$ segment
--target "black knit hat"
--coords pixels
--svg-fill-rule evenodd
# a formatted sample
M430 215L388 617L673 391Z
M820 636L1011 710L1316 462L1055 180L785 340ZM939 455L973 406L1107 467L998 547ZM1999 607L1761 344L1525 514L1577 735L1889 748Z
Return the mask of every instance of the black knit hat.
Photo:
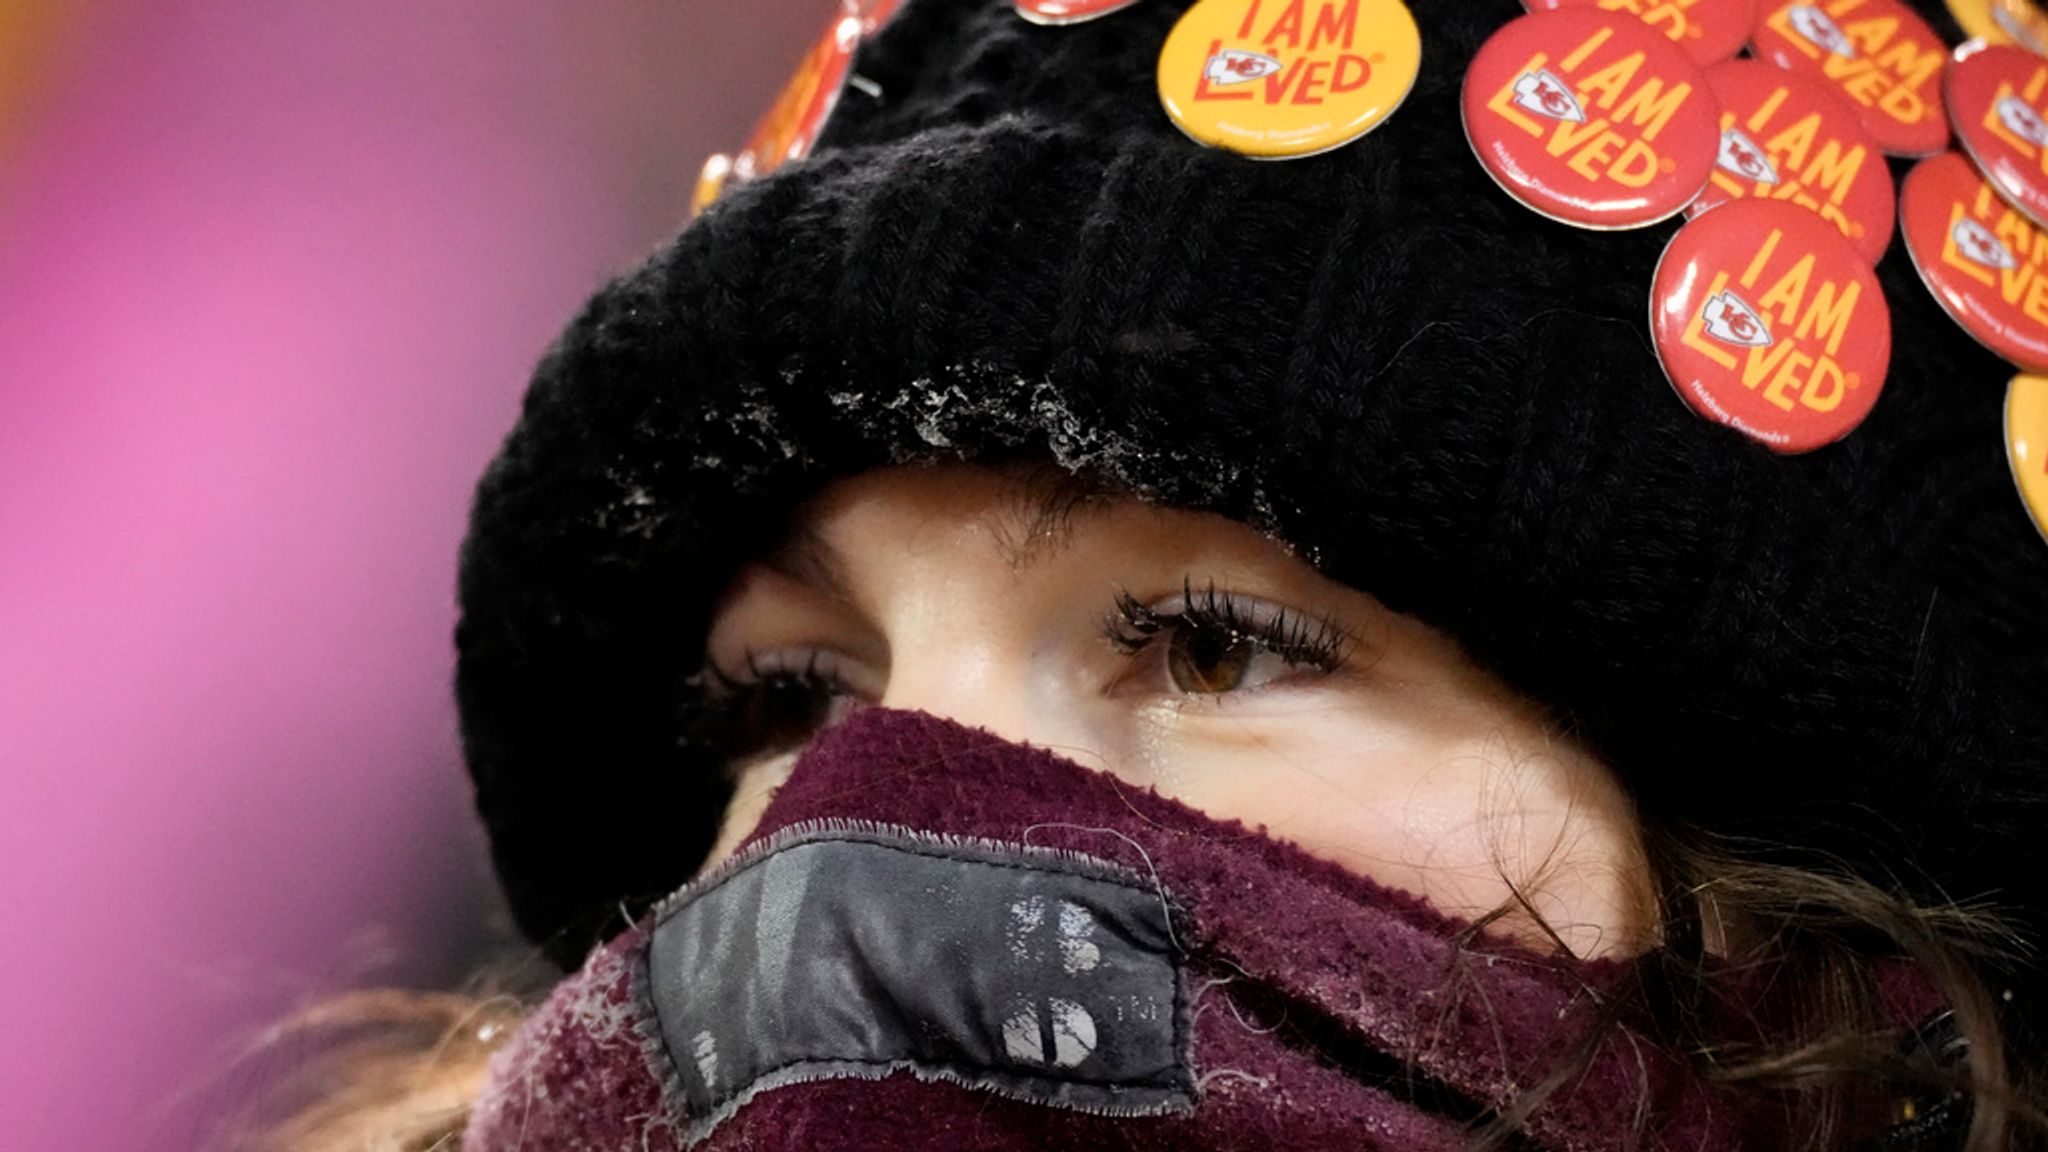
M1458 128L1459 81L1480 41L1522 11L1514 0L1414 0L1424 64L1408 103L1366 139L1313 159L1267 164L1199 146L1169 124L1154 93L1153 62L1185 2L1152 0L1082 27L1036 27L1001 0L911 0L856 58L858 75L812 157L728 195L651 260L594 298L539 367L519 423L481 485L462 564L459 691L469 762L501 875L523 928L566 961L688 876L705 853L726 795L717 748L694 737L689 717L709 609L738 564L771 541L790 509L832 479L912 460L1045 460L1150 499L1255 522L1293 543L1324 572L1457 635L1474 657L1544 703L1620 773L1649 818L1781 843L1792 860L1833 859L1921 897L1993 895L2033 926L2048 925L2048 874L2036 851L2048 824L2048 552L2014 494L1999 429L2008 368L1945 317L1895 242L1880 270L1896 334L1889 383L1872 417L1843 443L1786 457L1691 415L1662 376L1644 323L1651 272L1674 226L1595 234L1545 221L1508 200L1481 170ZM1958 31L1937 5L1920 5L1952 43Z

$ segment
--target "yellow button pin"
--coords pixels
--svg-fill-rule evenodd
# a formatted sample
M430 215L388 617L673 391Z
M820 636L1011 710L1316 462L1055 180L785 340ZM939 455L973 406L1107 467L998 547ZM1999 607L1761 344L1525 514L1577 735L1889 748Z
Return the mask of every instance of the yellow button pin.
M2014 377L2009 384L2005 406L2004 427L2008 457L2020 495L2037 529L2048 539L2048 378L2022 374Z
M1201 143L1264 159L1296 158L1328 151L1361 137L1386 120L1410 93L1420 67L1420 36L1412 15L1400 0L1202 0L1186 12L1169 35L1158 61L1158 90L1167 114L1182 131Z
M1947 0L1947 8L1967 37L1983 39L1992 44L2012 43L2036 53L2048 53L2048 15L2035 0Z

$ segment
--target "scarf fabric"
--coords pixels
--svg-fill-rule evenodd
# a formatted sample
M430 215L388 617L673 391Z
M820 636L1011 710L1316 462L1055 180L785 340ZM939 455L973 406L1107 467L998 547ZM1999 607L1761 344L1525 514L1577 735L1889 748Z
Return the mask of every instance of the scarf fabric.
M499 1053L462 1145L469 1152L795 1148L844 1150L1088 1148L1430 1151L1469 1147L1475 1125L1519 1115L1518 1147L1574 1152L1656 1147L1702 1152L1770 1144L1758 1115L1705 1084L1677 1051L1658 1041L1637 963L1539 956L1291 846L1038 750L924 715L871 708L820 736L798 762L746 847L593 954ZM1527 1090L1555 1076L1562 1083L1524 1116Z

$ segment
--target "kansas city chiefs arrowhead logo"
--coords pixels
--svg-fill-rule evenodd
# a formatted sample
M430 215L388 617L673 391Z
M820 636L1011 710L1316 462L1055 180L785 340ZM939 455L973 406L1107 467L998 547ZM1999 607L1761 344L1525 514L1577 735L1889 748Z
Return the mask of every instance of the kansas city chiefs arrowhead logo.
M2008 95L1998 99L1995 108L2000 121L2015 135L2037 146L2048 146L2048 123L2030 106L2018 96Z
M1280 71L1282 66L1278 60L1266 55L1241 49L1226 49L1209 57L1203 72L1210 83L1220 85L1245 83Z
M1718 340L1733 345L1753 348L1770 346L1774 339L1754 309L1733 291L1724 291L1708 298L1703 307L1702 315L1706 333Z
M2017 262L2013 255L1991 231L1976 220L1965 218L1955 224L1951 236L1959 251L1967 258L1987 268L2010 270L2017 267Z
M1856 58L1855 48L1838 26L1820 8L1810 5L1794 5L1786 13L1788 21L1794 30L1811 43L1841 58L1852 60Z
M1533 72L1525 73L1513 84L1514 104L1524 109L1554 120L1581 123L1586 119L1583 109L1567 85L1547 69L1539 69Z
M1776 185L1780 183L1780 177L1774 165L1762 149L1744 133L1732 127L1723 131L1719 145L1718 166L1739 177L1758 183Z

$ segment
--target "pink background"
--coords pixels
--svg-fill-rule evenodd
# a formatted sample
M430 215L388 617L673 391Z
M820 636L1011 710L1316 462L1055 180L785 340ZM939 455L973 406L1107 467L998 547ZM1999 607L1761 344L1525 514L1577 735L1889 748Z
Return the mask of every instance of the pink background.
M87 0L43 7L33 76L1 87L0 196L0 970L0 1149L194 1148L207 1124L191 1102L264 1023L337 987L368 982L449 984L506 940L462 774L450 693L453 566L472 482L511 422L530 365L582 297L680 225L702 156L737 143L831 9L831 0L584 0L571 4L395 0ZM0 1L0 23L37 5Z

